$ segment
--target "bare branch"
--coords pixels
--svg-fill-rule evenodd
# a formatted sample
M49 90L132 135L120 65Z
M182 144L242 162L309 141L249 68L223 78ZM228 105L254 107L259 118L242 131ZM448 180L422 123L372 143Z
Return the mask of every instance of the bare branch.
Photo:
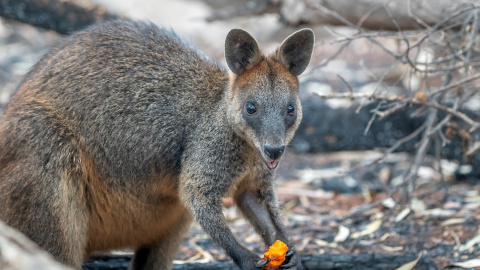
M479 77L480 79L480 73L477 73L477 74L470 76L456 82L440 88L433 91L430 91L428 95L426 96L430 97L435 95L452 89L456 87L460 86L464 84L478 79Z

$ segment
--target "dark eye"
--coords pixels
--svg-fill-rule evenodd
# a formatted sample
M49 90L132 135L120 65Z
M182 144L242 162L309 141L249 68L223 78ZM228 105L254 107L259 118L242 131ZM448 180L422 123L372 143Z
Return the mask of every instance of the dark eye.
M295 108L293 104L290 104L288 107L287 111L289 115L293 116L295 111Z
M246 112L251 115L252 113L253 115L256 111L256 108L254 104L251 102L247 102L246 105Z

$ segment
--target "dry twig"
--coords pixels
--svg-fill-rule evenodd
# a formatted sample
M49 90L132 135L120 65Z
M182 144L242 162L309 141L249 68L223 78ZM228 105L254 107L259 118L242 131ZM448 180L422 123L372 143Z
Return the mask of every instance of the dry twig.
M392 70L399 65L406 65L410 68L409 79L417 78L423 82L419 88L410 88L411 96L376 93L379 85L387 89L389 84L384 82L388 72L385 72L381 78L377 78L377 87L370 93L357 93L348 81L339 76L340 80L345 84L348 91L341 93L322 93L314 92L317 96L327 99L342 99L379 101L379 105L371 111L372 116L365 130L366 133L374 119L382 119L408 107L413 106L425 109L416 111L420 113L428 112L428 117L424 124L405 138L399 140L386 150L381 158L371 163L377 164L407 141L417 137L421 137L412 165L404 176L404 183L413 186L417 173L432 145L436 147L436 159L439 164L441 148L450 143L450 139L445 136L443 132L452 121L460 121L466 127L464 133L468 134L480 129L480 122L473 119L461 111L464 104L478 94L477 81L480 77L480 73L476 71L480 57L480 42L478 25L480 5L472 5L460 7L449 15L440 20L435 24L429 26L411 12L412 19L425 26L425 30L404 31L394 15L389 5L393 0L367 13L355 24L337 12L317 3L311 7L317 9L341 22L346 26L352 29L352 35L341 34L329 28L329 32L337 39L318 42L317 47L327 44L340 43L338 51L326 59L318 66L313 68L306 74L308 78L315 76L317 69L324 66L341 55L344 49L358 39L365 39L395 60L387 70ZM380 9L384 11L391 22L396 28L396 32L369 31L360 27L365 20ZM466 141L470 144L464 150L465 157L473 160L480 150L480 142ZM379 39L394 39L399 44L397 48L389 48ZM431 87L428 82L436 78L442 82L440 87ZM431 53L431 58L420 58L420 54ZM441 117L440 111L447 114Z

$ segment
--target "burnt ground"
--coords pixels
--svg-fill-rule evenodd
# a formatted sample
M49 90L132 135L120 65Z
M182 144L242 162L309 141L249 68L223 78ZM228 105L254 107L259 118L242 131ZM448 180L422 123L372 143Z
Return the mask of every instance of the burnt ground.
M443 160L438 164L433 160L426 160L425 165L421 167L415 189L406 196L409 187L402 184L402 176L409 167L413 159L410 155L402 153L393 154L380 166L365 166L379 156L379 152L369 151L318 154L297 154L289 152L278 169L278 194L284 210L285 222L291 239L298 250L304 254L394 254L400 256L413 253L422 253L433 259L439 269L458 262L480 257L480 219L480 185L477 177L466 177L470 168ZM60 36L48 31L39 31L30 26L3 21L0 28L0 115L15 86L30 67ZM195 224L191 229L176 256L176 263L191 262L230 261L223 251ZM263 253L265 249L259 238L235 209L228 197L225 201L225 212L231 228L245 246L259 254ZM440 166L444 174L445 185L438 171ZM406 213L402 219L401 213Z
M468 176L468 166L459 166L446 160L440 162L444 177L434 170L436 163L428 157L420 170L415 189L411 192L406 192L410 187L401 185L402 176L413 158L407 153L393 153L381 166L367 166L381 153L373 151L341 152L321 154L297 154L290 151L278 168L278 185L277 190L283 209L286 225L290 238L298 251L308 260L316 257L317 262L307 269L394 269L423 255L414 269L463 269L451 265L480 257L480 185L477 178ZM221 248L204 233L198 224L193 224L176 255L175 269L236 269ZM239 214L231 199L225 198L224 211L232 231L245 246L260 255L266 248L252 228ZM113 257L98 257L85 265L83 269L126 269L131 255L130 251L120 251ZM351 264L355 261L373 260L362 265ZM330 261L324 262L325 257L335 262L336 266L331 268ZM474 266L465 269L479 269L478 261Z
M479 237L480 233L480 183L475 179L460 179L454 176L454 172L468 169L443 160L442 165L445 176L443 185L440 175L427 165L421 168L417 188L408 197L404 187L394 187L401 179L401 175L409 164L410 156L406 154L394 154L380 167L367 167L363 166L379 155L374 152L340 152L327 154L296 154L290 153L279 169L278 194L284 210L286 228L297 250L305 254L322 254L371 253L393 254L401 256L410 253L423 254L432 258L439 269L443 268L457 262L461 262L480 257ZM185 262L230 261L225 254L201 229L198 225L194 225L177 253L176 260ZM265 248L253 230L236 211L230 200L225 199L225 213L233 231L246 246L259 254L263 254ZM336 174L347 168L362 166L358 169ZM402 211L408 214L403 218L399 215Z

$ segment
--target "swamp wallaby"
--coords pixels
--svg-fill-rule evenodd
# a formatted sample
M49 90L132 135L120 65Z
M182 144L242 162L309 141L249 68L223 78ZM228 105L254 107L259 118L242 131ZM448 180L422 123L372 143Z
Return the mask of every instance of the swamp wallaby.
M312 30L304 29L289 36L273 54L267 57L263 56L255 39L241 29L231 30L226 38L225 55L231 73L171 31L146 23L118 19L97 25L68 37L43 57L30 71L18 88L0 122L0 219L21 231L61 261L78 269L91 252L131 247L136 250L130 269L171 269L173 256L192 220L196 220L242 269L257 269L262 267L258 256L242 246L229 229L222 213L221 198L232 195L239 208L268 245L280 239L291 248L283 269L301 269L299 259L289 241L283 227L273 183L275 169L302 116L297 76L304 71L312 55L314 36Z

